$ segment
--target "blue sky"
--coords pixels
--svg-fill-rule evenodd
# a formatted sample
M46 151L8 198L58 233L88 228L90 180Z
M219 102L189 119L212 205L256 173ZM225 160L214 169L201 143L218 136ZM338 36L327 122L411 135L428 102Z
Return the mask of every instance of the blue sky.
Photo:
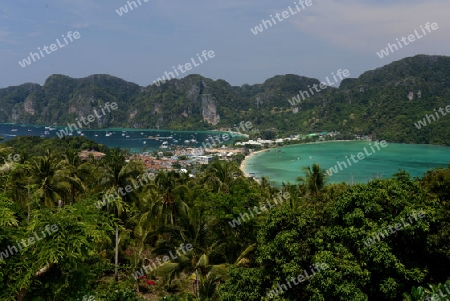
M30 82L42 84L50 74L62 74L77 78L95 74L110 74L143 86L151 84L166 71L172 71L172 66L189 62L204 50L214 50L215 57L182 75L199 74L214 79L223 79L234 85L261 83L272 76L282 74L297 74L323 80L338 69L348 69L353 78L365 71L383 66L395 60L418 54L432 54L449 55L450 0L406 1L312 0L312 5L256 35L249 30L260 24L262 19L268 20L270 14L282 13L299 0L229 0L225 1L205 0L148 0L120 17L115 11L128 3L124 0L3 0L0 9L0 65L2 69L0 76L0 88ZM390 43L395 43L395 39L411 34L427 22L437 22L440 28L381 59L375 54ZM49 46L70 31L78 31L82 37L23 68L17 63L44 46Z

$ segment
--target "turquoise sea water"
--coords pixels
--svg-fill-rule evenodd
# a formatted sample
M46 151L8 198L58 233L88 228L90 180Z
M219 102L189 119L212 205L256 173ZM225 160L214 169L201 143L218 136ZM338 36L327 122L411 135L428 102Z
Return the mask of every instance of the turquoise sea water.
M131 152L139 152L156 149L163 150L159 148L165 141L168 146L173 145L182 145L190 147L201 147L203 142L207 143L208 137L212 137L225 132L211 131L175 131L165 130L143 129L110 128L112 129L92 130L82 130L78 134L76 130L72 132L72 136L79 136L83 135L87 138L110 147L119 147L125 149L130 149ZM57 137L56 133L63 128L27 125L5 124L0 124L0 135L7 140L17 136L29 136L52 137ZM224 144L232 143L232 139L230 135L230 139ZM209 141L212 146L211 138Z
M347 168L342 164L337 173L328 177L328 183L345 182L361 182L366 182L377 177L385 178L390 177L400 168L407 171L413 176L421 176L429 169L441 166L445 168L450 161L450 147L446 147L427 145L401 144L390 143L384 148L380 147L380 151L375 148L375 153L371 150L369 143L373 146L373 142L360 141L352 142L330 142L296 145L284 147L260 153L247 159L245 169L246 173L254 173L258 177L266 176L277 184L288 181L294 184L297 177L306 175L302 168L317 163L324 169L328 169L340 162L346 162ZM370 154L360 161L356 157L359 152L364 152L364 146ZM358 162L354 163L349 157L353 154ZM347 162L346 155L350 159L351 167Z

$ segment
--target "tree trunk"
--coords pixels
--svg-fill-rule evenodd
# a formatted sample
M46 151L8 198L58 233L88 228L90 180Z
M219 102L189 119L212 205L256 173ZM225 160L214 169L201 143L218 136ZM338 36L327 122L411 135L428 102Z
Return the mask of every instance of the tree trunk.
M198 299L199 296L199 280L198 273L198 269L196 269L196 295Z
M118 280L118 248L119 242L118 227L116 227L115 234L115 277L116 283Z

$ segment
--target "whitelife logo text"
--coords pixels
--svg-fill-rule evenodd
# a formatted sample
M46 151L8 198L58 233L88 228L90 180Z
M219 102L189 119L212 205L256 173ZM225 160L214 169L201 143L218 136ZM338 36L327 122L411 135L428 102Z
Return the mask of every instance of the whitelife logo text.
M316 92L320 92L320 91L325 89L329 86L332 86L338 82L338 80L336 77L337 74L341 81L345 78L349 77L350 73L348 69L344 69L342 72L340 68L336 73L336 76L332 71L332 73L331 73L335 82L331 82L327 75L326 80L328 84L328 85L324 82L320 82L319 86L318 84L313 84L313 87ZM292 105L290 106L294 106L300 103L307 98L314 95L314 92L310 86L309 84L308 86L309 90L311 94L311 95L306 91L299 91L299 94L298 94L287 101ZM302 98L302 100L300 100L300 95ZM320 87L320 90L317 88Z
M179 76L177 69L183 74L192 69L192 65L193 64L194 67L200 66L203 62L203 61L199 54L197 52L197 57L200 63L196 65L196 61L192 58L191 57L192 64L191 63L186 63L183 65L179 64L177 68L174 66L172 67L177 76ZM153 81L158 87L162 82L163 84L168 80L175 77L174 73L169 71L169 72L166 71L164 75L161 77ZM211 59L215 57L215 54L213 50L208 51L204 50L201 56L204 58L205 62L208 61L208 57ZM185 70L182 70L184 66Z
M68 38L72 43L74 39L76 40L80 38L80 32L76 31L72 33L70 30L67 34L67 39L66 38L66 36L62 35L62 36L64 40L65 44L61 44L61 43L58 37L56 40L57 44L51 44L49 47L45 45L42 50L39 46L38 49L39 53L35 53L31 52L29 56L21 61L18 62L21 67L24 68L32 63L32 59L34 63L37 60L39 60L44 57L43 49L47 53L45 54L50 54L61 48L62 48L69 44L69 42L67 41Z
M312 1L310 0L299 0L297 5L297 2L294 2L297 11L293 10L290 5L289 7L288 5L289 12L288 10L284 11L280 14L281 13L276 13L275 16L279 22L281 22L286 19L300 12L306 8L312 5ZM259 25L254 27L250 29L253 34L256 35L263 32L264 28L267 29L272 26L277 24L275 19L274 19L273 15L269 15L271 20L265 20L263 19ZM299 6L299 4L302 8L301 10Z
M420 27L422 30L423 36L418 33L417 30L414 30L414 34L410 34L407 38L403 36L400 40L402 41L405 46L415 41L422 38L423 37L427 35L427 33L424 28L421 26ZM380 58L380 59L385 57L389 55L389 54L399 50L399 49L395 43L393 44L388 43L387 47L379 52L375 52ZM435 22L432 23L428 22L425 25L426 30L427 28L428 33L432 33L431 32L430 28L434 30L436 30L439 28L437 23ZM398 38L396 38L397 43L400 48L402 48L402 44L400 42ZM408 39L409 43L405 40Z
M74 130L78 131L78 130L83 128L81 124L82 121L84 125L88 125L89 123L94 122L97 117L99 119L106 115L105 108L109 114L111 111L111 109L114 110L118 109L117 103L113 102L110 104L108 101L101 110L101 111L103 115L98 114L97 110L95 109L93 110L95 115L88 115L86 119L84 116L80 116L80 120L76 119L77 123L79 127L78 128L76 124L69 124L68 122L68 126L61 130L60 130L56 133L59 138L63 138L64 136L68 135L74 131Z

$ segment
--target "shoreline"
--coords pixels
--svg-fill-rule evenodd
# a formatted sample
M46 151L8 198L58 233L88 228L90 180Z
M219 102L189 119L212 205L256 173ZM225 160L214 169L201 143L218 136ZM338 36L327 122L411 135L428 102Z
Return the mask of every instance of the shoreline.
M267 151L271 149L270 148L266 148L268 149L265 149L250 153L249 155L245 157L243 161L241 163L239 168L240 168L243 173L244 173L245 177L254 177L249 174L245 171L246 166L248 162L247 160L253 156L257 155L258 153L262 153Z
M247 160L251 157L259 153L262 153L268 151L272 149L288 147L293 146L322 143L341 142L348 142L363 141L367 141L365 140L334 140L330 141L319 141L315 142L301 143L288 145L276 147L271 147L261 150L254 152L253 152L244 158L240 165L240 169L246 177L253 177L254 179L254 176L252 176L245 171L248 162Z

